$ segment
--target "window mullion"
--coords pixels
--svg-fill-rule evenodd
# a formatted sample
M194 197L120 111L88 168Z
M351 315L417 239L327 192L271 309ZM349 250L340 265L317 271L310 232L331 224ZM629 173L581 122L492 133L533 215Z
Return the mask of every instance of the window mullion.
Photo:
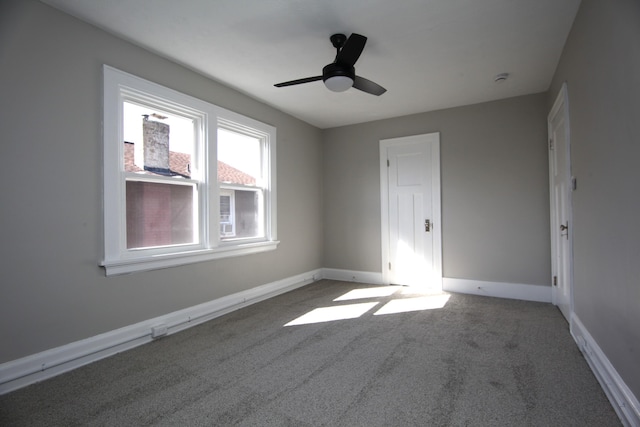
M218 172L217 159L218 159L217 150L217 114L208 117L206 129L206 141L204 148L206 159L206 167L205 172L207 176L207 204L203 206L206 211L202 218L207 218L207 227L206 234L208 241L208 247L217 247L220 242L219 230L220 224L219 212L220 212L219 188L217 176Z

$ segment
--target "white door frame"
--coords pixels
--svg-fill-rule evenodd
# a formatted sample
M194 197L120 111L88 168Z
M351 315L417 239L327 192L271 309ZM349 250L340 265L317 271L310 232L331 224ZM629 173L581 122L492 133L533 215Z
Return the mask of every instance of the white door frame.
M572 204L573 179L571 174L569 104L567 85L565 81L562 86L553 106L550 111L547 120L548 127L549 157L550 215L551 247L551 260L552 304L557 305L561 304L557 281L560 274L560 269L566 269L568 279L566 284L568 291L568 312L562 311L571 326L574 311L573 302L573 227ZM566 149L565 154L566 164L564 165L568 186L565 192L566 218L568 229L567 243L568 247L568 256L563 258L559 253L557 240L561 224L557 220L560 207L556 205L554 194L554 157L553 150L557 148L553 136L552 121L559 112L564 115L564 130Z
M382 280L384 284L390 284L389 264L390 260L389 251L389 237L390 233L389 224L389 186L387 148L396 145L414 143L416 137L431 142L432 174L432 187L431 191L433 215L431 228L433 235L433 260L435 275L439 281L435 286L441 289L442 283L442 246L441 201L440 154L440 132L380 140L380 177L381 199L381 226Z

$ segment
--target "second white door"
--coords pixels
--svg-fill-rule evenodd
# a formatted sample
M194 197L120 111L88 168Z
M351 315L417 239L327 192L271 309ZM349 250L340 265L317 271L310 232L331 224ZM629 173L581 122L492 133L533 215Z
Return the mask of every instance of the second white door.
M549 145L549 151L551 226L552 276L552 301L559 309L570 324L572 313L572 250L573 228L571 205L571 194L572 188L570 152L570 135L567 86L564 84L548 117Z

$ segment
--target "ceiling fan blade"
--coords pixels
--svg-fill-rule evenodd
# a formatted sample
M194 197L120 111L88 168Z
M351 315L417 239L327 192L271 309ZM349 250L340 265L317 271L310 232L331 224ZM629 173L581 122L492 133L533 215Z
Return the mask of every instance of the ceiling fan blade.
M336 63L345 64L343 65L353 66L356 62L360 56L365 46L367 39L368 38L359 34L352 33L336 56Z
M289 81L280 83L273 85L277 87L282 87L295 85L312 82L321 80L324 78L321 76L313 76L315 77L310 77Z
M353 87L357 89L373 95L379 96L386 92L386 89L374 82L362 77L356 76L354 82Z

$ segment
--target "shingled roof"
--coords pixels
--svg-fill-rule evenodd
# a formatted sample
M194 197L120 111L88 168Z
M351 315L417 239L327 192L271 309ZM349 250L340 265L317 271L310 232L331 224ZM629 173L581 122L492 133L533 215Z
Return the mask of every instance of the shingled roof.
M233 167L222 161L218 161L218 182L246 185L256 185L256 179L248 174ZM185 153L170 151L169 154L170 157L169 162L171 173L189 178L190 176L190 164L191 156ZM143 170L136 165L134 161L134 143L125 142L125 171L130 172L137 172L152 173Z

